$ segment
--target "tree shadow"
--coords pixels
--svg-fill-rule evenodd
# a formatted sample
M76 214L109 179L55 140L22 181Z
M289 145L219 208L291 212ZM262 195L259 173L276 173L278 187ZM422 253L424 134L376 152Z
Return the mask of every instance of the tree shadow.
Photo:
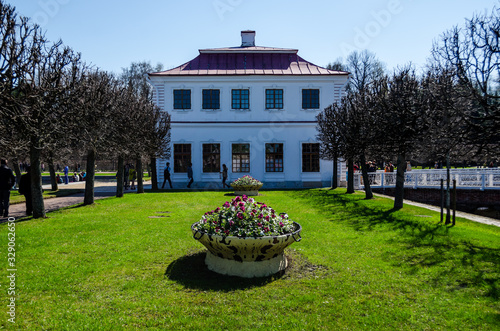
M431 268L432 272L430 283L436 287L444 287L450 291L456 291L472 289L477 293L496 300L500 299L500 249L481 243L480 239L466 239L454 235L456 227L420 218L415 215L400 213L392 207L377 205L369 206L362 195L353 196L342 193L334 193L330 190L312 190L308 192L297 192L293 194L301 198L311 206L317 206L333 214L341 212L347 215L343 217L337 217L331 222L341 222L360 232L385 232L394 231L398 236L391 236L388 243L401 247L401 249L388 251L383 258L396 267L402 267L411 275Z

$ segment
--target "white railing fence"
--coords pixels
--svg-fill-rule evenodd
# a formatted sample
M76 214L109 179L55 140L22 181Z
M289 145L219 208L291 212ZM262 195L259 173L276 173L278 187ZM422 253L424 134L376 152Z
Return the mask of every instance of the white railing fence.
M453 180L456 180L457 188L464 189L478 189L482 190L489 189L500 189L500 169L495 168L491 169L450 169L450 186ZM441 179L443 179L446 186L446 180L447 176L446 169L430 169L428 170L415 170L409 171L404 173L405 181L405 187L418 188L440 188L441 184ZM396 181L396 172L390 172L378 171L369 173L370 186L374 188L386 188L395 187ZM363 189L364 185L361 172L354 173L354 185L356 189Z

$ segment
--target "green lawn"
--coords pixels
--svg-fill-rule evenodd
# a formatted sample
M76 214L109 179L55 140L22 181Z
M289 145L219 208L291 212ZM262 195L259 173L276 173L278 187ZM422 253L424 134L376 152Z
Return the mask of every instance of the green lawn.
M65 189L60 189L56 191L46 190L44 190L43 195L44 199L48 199L57 197L61 197L73 195L78 193L82 193L86 190L82 189L77 189L63 188ZM12 190L10 194L10 204L14 204L23 203L25 202L25 198L24 195L19 194L17 190Z
M0 326L11 330L145 330L229 330L248 329L271 330L498 330L500 326L500 228L474 223L458 218L456 228L439 225L439 214L410 206L396 212L391 211L392 201L379 198L366 202L363 194L347 195L344 190L315 190L298 191L264 191L258 199L280 212L286 212L303 227L302 241L293 244L287 251L291 265L283 275L252 280L221 276L207 270L204 264L204 247L192 238L190 227L205 212L221 205L230 198L223 192L191 192L128 194L124 197L100 200L93 206L70 208L49 214L49 219L18 222L16 226L17 309L15 326L8 323L6 313L1 314ZM3 266L0 272L2 292L6 294L7 226L3 223L0 227Z

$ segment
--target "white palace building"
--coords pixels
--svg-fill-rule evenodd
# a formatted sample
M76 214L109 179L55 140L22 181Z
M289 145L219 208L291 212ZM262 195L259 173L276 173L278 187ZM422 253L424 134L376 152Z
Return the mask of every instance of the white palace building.
M317 140L316 115L329 105L340 100L348 79L348 73L329 70L310 63L297 55L298 49L290 49L255 46L255 31L241 31L242 43L240 47L201 49L197 57L173 69L148 74L155 91L155 101L161 109L171 114L171 156L169 160L157 160L158 178L160 185L163 181L163 172L166 162L170 162L173 188L185 188L187 184L187 166L193 163L194 188L222 188L220 172L224 163L229 168L227 184L244 175L249 175L263 182L265 188L296 188L330 186L332 177L333 162L321 159L319 155L319 144Z

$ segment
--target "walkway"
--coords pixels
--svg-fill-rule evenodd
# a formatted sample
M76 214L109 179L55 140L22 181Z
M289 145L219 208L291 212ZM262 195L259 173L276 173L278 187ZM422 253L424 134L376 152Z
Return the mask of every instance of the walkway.
M54 211L66 207L83 203L84 197L84 193L78 193L68 196L45 199L44 202L46 212ZM104 198L111 197L116 195L116 182L100 182L95 182L94 196L95 200ZM26 216L26 210L25 203L11 205L9 209L9 216L17 219ZM72 182L67 185L59 184L59 190L72 189L80 189L84 190L85 186L85 182ZM150 181L144 183L144 189L151 189L151 184ZM43 185L43 190L51 190L51 185ZM124 194L137 192L137 190L124 190ZM4 222L7 220L0 217L0 223Z
M478 215L476 215L459 211L456 211L456 217L460 217L476 222L495 226L500 227L500 221L490 218ZM408 200L403 200L404 204L411 205L428 209L440 213L441 209L438 207L421 203ZM374 195L394 200L394 197L389 196L377 193L373 193Z

